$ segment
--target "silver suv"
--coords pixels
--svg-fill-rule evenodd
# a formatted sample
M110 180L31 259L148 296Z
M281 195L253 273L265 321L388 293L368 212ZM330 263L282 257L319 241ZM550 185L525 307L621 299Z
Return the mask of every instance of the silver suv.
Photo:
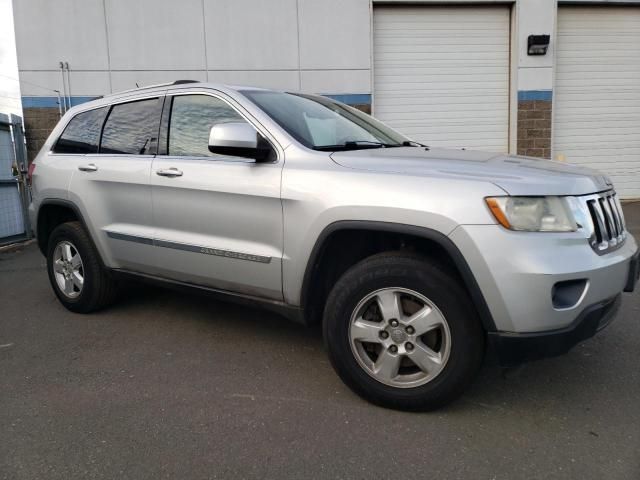
M270 308L306 325L321 322L331 363L346 384L369 401L395 409L426 410L440 407L464 392L487 353L504 366L561 354L607 325L619 307L622 291L632 291L639 275L636 241L626 231L620 203L607 177L591 170L543 160L471 151L436 149L414 142L364 113L321 96L182 81L108 96L70 109L55 128L31 167L33 198L30 213L40 249L46 257L51 284L61 303L71 311L87 313L108 305L116 296L118 281L125 276L190 287Z

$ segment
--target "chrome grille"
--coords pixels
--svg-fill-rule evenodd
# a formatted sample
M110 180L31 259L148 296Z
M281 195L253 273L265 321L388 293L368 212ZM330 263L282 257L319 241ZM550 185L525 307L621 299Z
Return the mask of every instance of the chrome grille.
M597 253L602 254L606 253L622 245L626 238L626 227L620 202L615 192L611 191L583 197L589 214L590 225L586 226L590 232L589 242L591 246Z

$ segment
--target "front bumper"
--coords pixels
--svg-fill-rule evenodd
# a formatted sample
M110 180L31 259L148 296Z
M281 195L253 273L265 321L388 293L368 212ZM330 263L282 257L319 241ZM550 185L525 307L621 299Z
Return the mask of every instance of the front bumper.
M572 324L564 328L556 330L530 333L488 332L488 339L490 349L500 365L507 367L543 358L558 356L566 353L577 344L593 336L611 323L620 308L622 294L613 297L589 306L583 310ZM640 249L631 257L624 292L633 292L640 277Z
M478 226L459 227L450 236L464 254L484 296L496 326L487 332L490 350L502 366L510 366L533 360L560 355L567 352L578 343L594 335L612 321L621 304L621 293L634 291L640 275L640 253L631 234L619 249L604 255L597 255L580 234L528 234L520 232L509 232L496 226ZM554 301L555 286L565 282L582 282L585 286L577 302L569 307L559 307Z
M450 236L467 261L490 311L494 326L489 331L525 334L560 330L572 327L584 310L615 297L628 287L630 271L637 248L635 240L630 234L621 247L604 255L598 255L591 248L583 232L559 233L541 233L513 232L496 225L464 225L455 229ZM583 286L577 295L567 302L557 302L556 292L572 282Z
M611 323L621 305L621 293L614 297L586 308L570 326L558 330L532 333L488 332L488 337L490 352L496 357L499 364L504 367L508 367L543 358L558 356L566 353L577 344L591 337Z

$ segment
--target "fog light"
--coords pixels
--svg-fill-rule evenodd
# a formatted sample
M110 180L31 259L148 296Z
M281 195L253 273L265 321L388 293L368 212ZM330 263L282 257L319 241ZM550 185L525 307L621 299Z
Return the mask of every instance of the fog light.
M587 291L588 283L587 279L579 279L577 280L572 280L557 282L552 288L551 294L553 307L558 310L570 309L576 307L582 300Z

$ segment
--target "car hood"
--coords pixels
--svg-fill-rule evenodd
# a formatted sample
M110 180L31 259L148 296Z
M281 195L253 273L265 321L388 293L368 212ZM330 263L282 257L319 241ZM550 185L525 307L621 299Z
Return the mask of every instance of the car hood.
M483 181L495 184L511 195L584 195L610 189L611 183L608 177L594 170L563 163L541 159L476 151L415 147L395 147L393 148L367 149L331 153L331 158L338 164L344 167L375 172Z

